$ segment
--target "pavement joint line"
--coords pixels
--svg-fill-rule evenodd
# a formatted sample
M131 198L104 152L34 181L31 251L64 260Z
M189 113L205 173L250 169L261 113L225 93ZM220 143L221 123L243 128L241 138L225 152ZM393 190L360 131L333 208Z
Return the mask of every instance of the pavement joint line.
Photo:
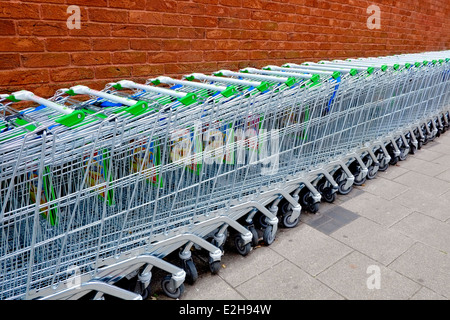
M341 260L350 255L353 251L357 251L355 249L349 246L347 246L353 250L346 254L342 257L321 271L316 275L311 275L308 271L303 269L302 267L298 265L293 261L286 257L280 253L276 252L281 256L285 259L279 263L286 261L287 261L291 263L304 272L315 280L319 282L326 287L337 294L342 297L346 300L348 300L348 298L346 297L341 293L337 291L325 283L323 282L318 278L319 274L323 272L331 267ZM272 249L274 251L276 251Z
M409 298L410 299L419 291L423 288L422 287L423 287L430 290L436 294L446 298L449 298L437 292L436 291L420 282L409 276L395 270L390 267L386 267L390 270L414 282L415 283L420 285L421 287L420 289ZM425 246L441 251L441 250L437 248L417 240L415 240L415 242L412 246L393 261L388 265L391 265L396 260L406 253L410 248L418 243L419 243Z

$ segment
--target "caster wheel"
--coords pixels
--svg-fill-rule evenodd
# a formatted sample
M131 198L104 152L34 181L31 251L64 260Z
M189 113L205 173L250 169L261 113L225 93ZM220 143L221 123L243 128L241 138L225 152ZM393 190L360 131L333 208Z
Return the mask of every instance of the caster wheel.
M367 175L362 178L361 179L359 174L358 176L355 176L354 185L359 186L363 185L366 181L367 179Z
M285 214L282 217L282 223L283 227L288 228L293 228L297 226L300 220L299 217L293 220L291 219L292 217L292 212Z
M252 234L252 238L251 245L254 247L258 245L259 243L259 237L258 232L254 226L249 226L248 229Z
M176 299L180 298L184 291L184 284L182 284L177 288L173 288L171 276L169 275L165 277L164 277L161 283L162 291L163 289L164 294L168 296L169 298Z
M183 268L186 273L186 282L191 285L195 283L198 278L198 272L196 267L192 259L187 259L189 260L184 260L182 263Z
M329 187L327 187L323 189L322 197L325 202L329 203L333 203L335 201L336 197L336 193L333 193L331 188Z
M210 271L213 275L218 274L221 268L221 262L219 261L210 261L209 263L209 267Z
M389 165L393 166L397 164L399 160L399 157L393 156L389 162Z
M410 149L406 148L402 148L400 149L401 153L399 157L400 162L401 161L405 161L407 159Z
M375 166L369 166L368 168L367 179L371 180L375 179L375 178L377 175L378 171Z
M261 228L265 228L269 225L268 224L266 221L266 216L262 214L259 214L259 216L257 220L258 224Z
M347 188L345 188L345 186L347 182L347 180L343 180L338 183L338 193L342 195L346 195L350 193L352 191L353 187L353 185Z
M319 210L319 203L315 203L313 204L309 204L308 206L308 210L309 212L314 214L318 212Z
M280 203L279 207L280 213L283 215L289 213L290 209L290 203L288 201L284 200Z
M409 153L413 155L417 153L417 148L413 145L411 143Z
M386 158L383 152L381 151L377 153L376 154L377 158L380 165L379 166L378 171L383 172L387 170L389 166L389 164L386 160Z
M266 228L265 229L263 235L263 240L265 244L269 246L270 245L274 242L275 238L275 235L272 234L273 226L270 225Z
M246 256L250 252L252 247L252 243L250 242L246 244L244 244L244 242L240 234L236 234L234 237L234 244L238 253L243 256ZM220 268L220 263L219 266Z
M144 289L142 289L142 285L139 281L135 280L134 279L128 287L128 290L131 292L138 293L142 296L142 300L147 300L150 295L150 286Z

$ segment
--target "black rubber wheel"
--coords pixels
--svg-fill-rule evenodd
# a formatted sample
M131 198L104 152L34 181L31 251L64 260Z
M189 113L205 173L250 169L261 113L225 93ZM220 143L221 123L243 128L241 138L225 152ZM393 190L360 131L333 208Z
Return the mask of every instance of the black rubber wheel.
M259 243L259 237L258 232L254 226L249 226L248 229L252 234L252 239L251 243L253 247L257 246Z
M389 164L386 160L386 157L383 151L379 151L375 154L380 165L379 166L378 171L383 172L387 170L389 166Z
M399 160L399 157L395 156L392 156L390 162L389 160L389 165L393 166L397 164Z
M143 300L147 300L150 295L150 286L142 290L142 284L138 283L140 282L134 278L134 280L132 280L128 287L128 290L131 292L138 293L141 295L142 299Z
M417 153L417 149L411 142L410 146L409 153L413 155Z
M282 200L279 205L279 211L281 214L282 215L289 213L290 209L290 203L286 200Z
M282 218L282 223L283 227L288 228L292 228L296 227L299 223L300 219L299 218L301 217L297 217L295 220L291 221L292 213L294 212L290 211L292 212L283 215Z
M405 161L407 158L409 154L410 148L403 148L399 151L401 151L401 153L399 157L400 162L401 161Z
M308 209L309 212L314 214L318 212L319 210L319 203L315 203L313 204L309 204Z
M263 235L263 239L264 243L268 246L272 244L273 243L275 239L275 235L272 235L273 227L274 226L270 225L264 230Z
M170 288L171 280L171 276L169 275L165 277L164 277L161 283L161 287L165 295L167 295L169 298L176 299L180 298L184 291L184 284L181 284L178 288L174 289L174 290Z
M192 259L187 259L189 260L184 260L182 263L183 268L186 273L186 277L185 281L189 284L191 285L195 283L198 278L198 272L196 267Z
M360 174L356 175L354 175L355 179L353 184L357 186L361 186L362 185L366 182L367 178L367 176L366 174L363 178L359 178L359 176Z
M332 188L331 187L327 187L323 189L322 198L325 202L329 203L333 203L336 199L336 193L334 192L332 192Z
M218 274L221 268L221 262L219 261L209 261L209 267L210 271L213 275Z
M352 191L353 187L353 185L352 185L346 189L345 188L345 184L347 183L347 179L341 180L341 176L339 175L336 180L336 181L340 181L338 183L338 193L342 195L346 195L350 193Z
M252 243L250 242L246 244L244 244L244 242L240 234L236 234L234 237L234 244L237 251L240 255L245 256L250 252L252 247Z

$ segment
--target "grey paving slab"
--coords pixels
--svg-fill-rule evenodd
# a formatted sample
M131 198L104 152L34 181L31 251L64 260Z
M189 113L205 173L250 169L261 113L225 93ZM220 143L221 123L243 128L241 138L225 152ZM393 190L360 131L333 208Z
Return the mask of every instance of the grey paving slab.
M433 163L445 166L448 168L450 168L450 155L449 155L445 154L447 155L442 155L442 156L431 161Z
M411 297L411 300L449 300L444 297L425 287L422 287L418 292Z
M402 275L385 267L376 261L356 251L350 254L317 276L319 280L346 298L353 300L391 300L395 299L402 300L409 299L419 290L421 286L413 281ZM376 268L380 271L379 274L380 285L379 289L367 286L374 283L372 281L377 274L369 268Z
M407 186L413 189L419 190L423 190L433 194L440 195L446 192L450 189L450 183L427 175L412 171L410 171L400 176L392 181L406 186Z
M450 225L429 216L416 212L414 212L397 223L390 228L391 230L400 232L415 240L429 245L446 252L450 253Z
M424 146L423 149L444 154L450 155L450 143L449 145L446 141L442 142L438 142L437 140L432 142L431 142Z
M387 227L392 225L410 214L413 210L396 202L396 198L390 201L369 193L364 193L350 200L341 205L343 207L358 214L378 223L379 224Z
M283 237L279 237L278 241L271 245L270 249L275 251L282 256L307 272L314 276L321 272L346 255L353 251L351 248L329 237L308 225L302 224L295 229L285 233Z
M227 252L222 259L222 264L226 267L220 271L220 277L224 279L228 283L234 287L261 273L279 263L284 259L283 257L269 247L263 246L253 250L245 257L235 252ZM280 234L277 234L277 238L273 245L279 241Z
M436 159L443 156L443 153L435 151L437 150L435 149L434 151L426 149L422 149L424 150L419 150L416 154L412 155L409 156L408 159L415 158L427 161L427 162L431 162Z
M450 169L448 169L445 171L440 173L435 176L437 178L445 181L450 182Z
M387 265L393 261L413 245L414 241L403 234L387 229L372 221L365 218L360 218L345 226L332 234L332 237L357 250L384 265Z
M376 180L380 178L383 178L389 180L393 180L398 177L409 171L409 170L406 169L401 167L400 165L395 165L397 166L392 166L387 170L383 172L378 172L377 177L373 180L368 181L366 184L369 184Z
M450 197L446 197L445 194L441 196L427 192L426 190L410 189L410 190L400 195L392 201L410 209L417 212L433 217L442 221L445 221L450 218Z
M220 275L205 274L199 278L194 285L185 285L185 291L181 298L183 300L243 300L244 298L230 285L223 280Z
M236 290L247 299L254 300L342 300L343 297L313 277L291 262L284 260L281 263L238 286Z
M389 267L404 275L439 294L447 298L450 298L450 254L421 243L417 243L389 266Z
M406 160L399 163L400 167L433 177L447 170L447 167L445 166L433 163L427 160L423 160L415 157L408 157ZM432 151L424 150L430 152Z
M409 187L405 185L389 180L380 177L373 180L366 184L366 185L361 189L372 194L379 196L384 199L391 200L409 189ZM395 179L398 179L404 176L403 175ZM411 173L409 172L404 175Z

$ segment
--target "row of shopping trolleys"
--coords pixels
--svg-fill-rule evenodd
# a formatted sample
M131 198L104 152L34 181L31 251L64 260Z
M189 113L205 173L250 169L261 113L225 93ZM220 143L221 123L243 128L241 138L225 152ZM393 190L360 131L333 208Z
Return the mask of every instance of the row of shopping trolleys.
M40 98L28 90L0 95L0 221L0 299L67 299L117 297L127 299L140 299L149 295L153 267L160 269L168 274L161 282L163 292L174 299L182 296L185 281L193 285L199 275L191 253L206 254L210 272L219 273L225 244L230 243L244 257L258 244L270 245L275 240L278 227L292 228L298 225L302 210L317 213L321 201L332 203L338 194L344 195L407 157L448 129L450 117L450 52L430 52L418 54L313 62L243 69L238 72L223 69L210 75L195 73L176 79L163 76L149 79L145 83L123 80L111 83L100 91L81 85L59 89L51 99ZM179 264L167 258L178 252ZM121 284L124 279L133 285L124 288Z

